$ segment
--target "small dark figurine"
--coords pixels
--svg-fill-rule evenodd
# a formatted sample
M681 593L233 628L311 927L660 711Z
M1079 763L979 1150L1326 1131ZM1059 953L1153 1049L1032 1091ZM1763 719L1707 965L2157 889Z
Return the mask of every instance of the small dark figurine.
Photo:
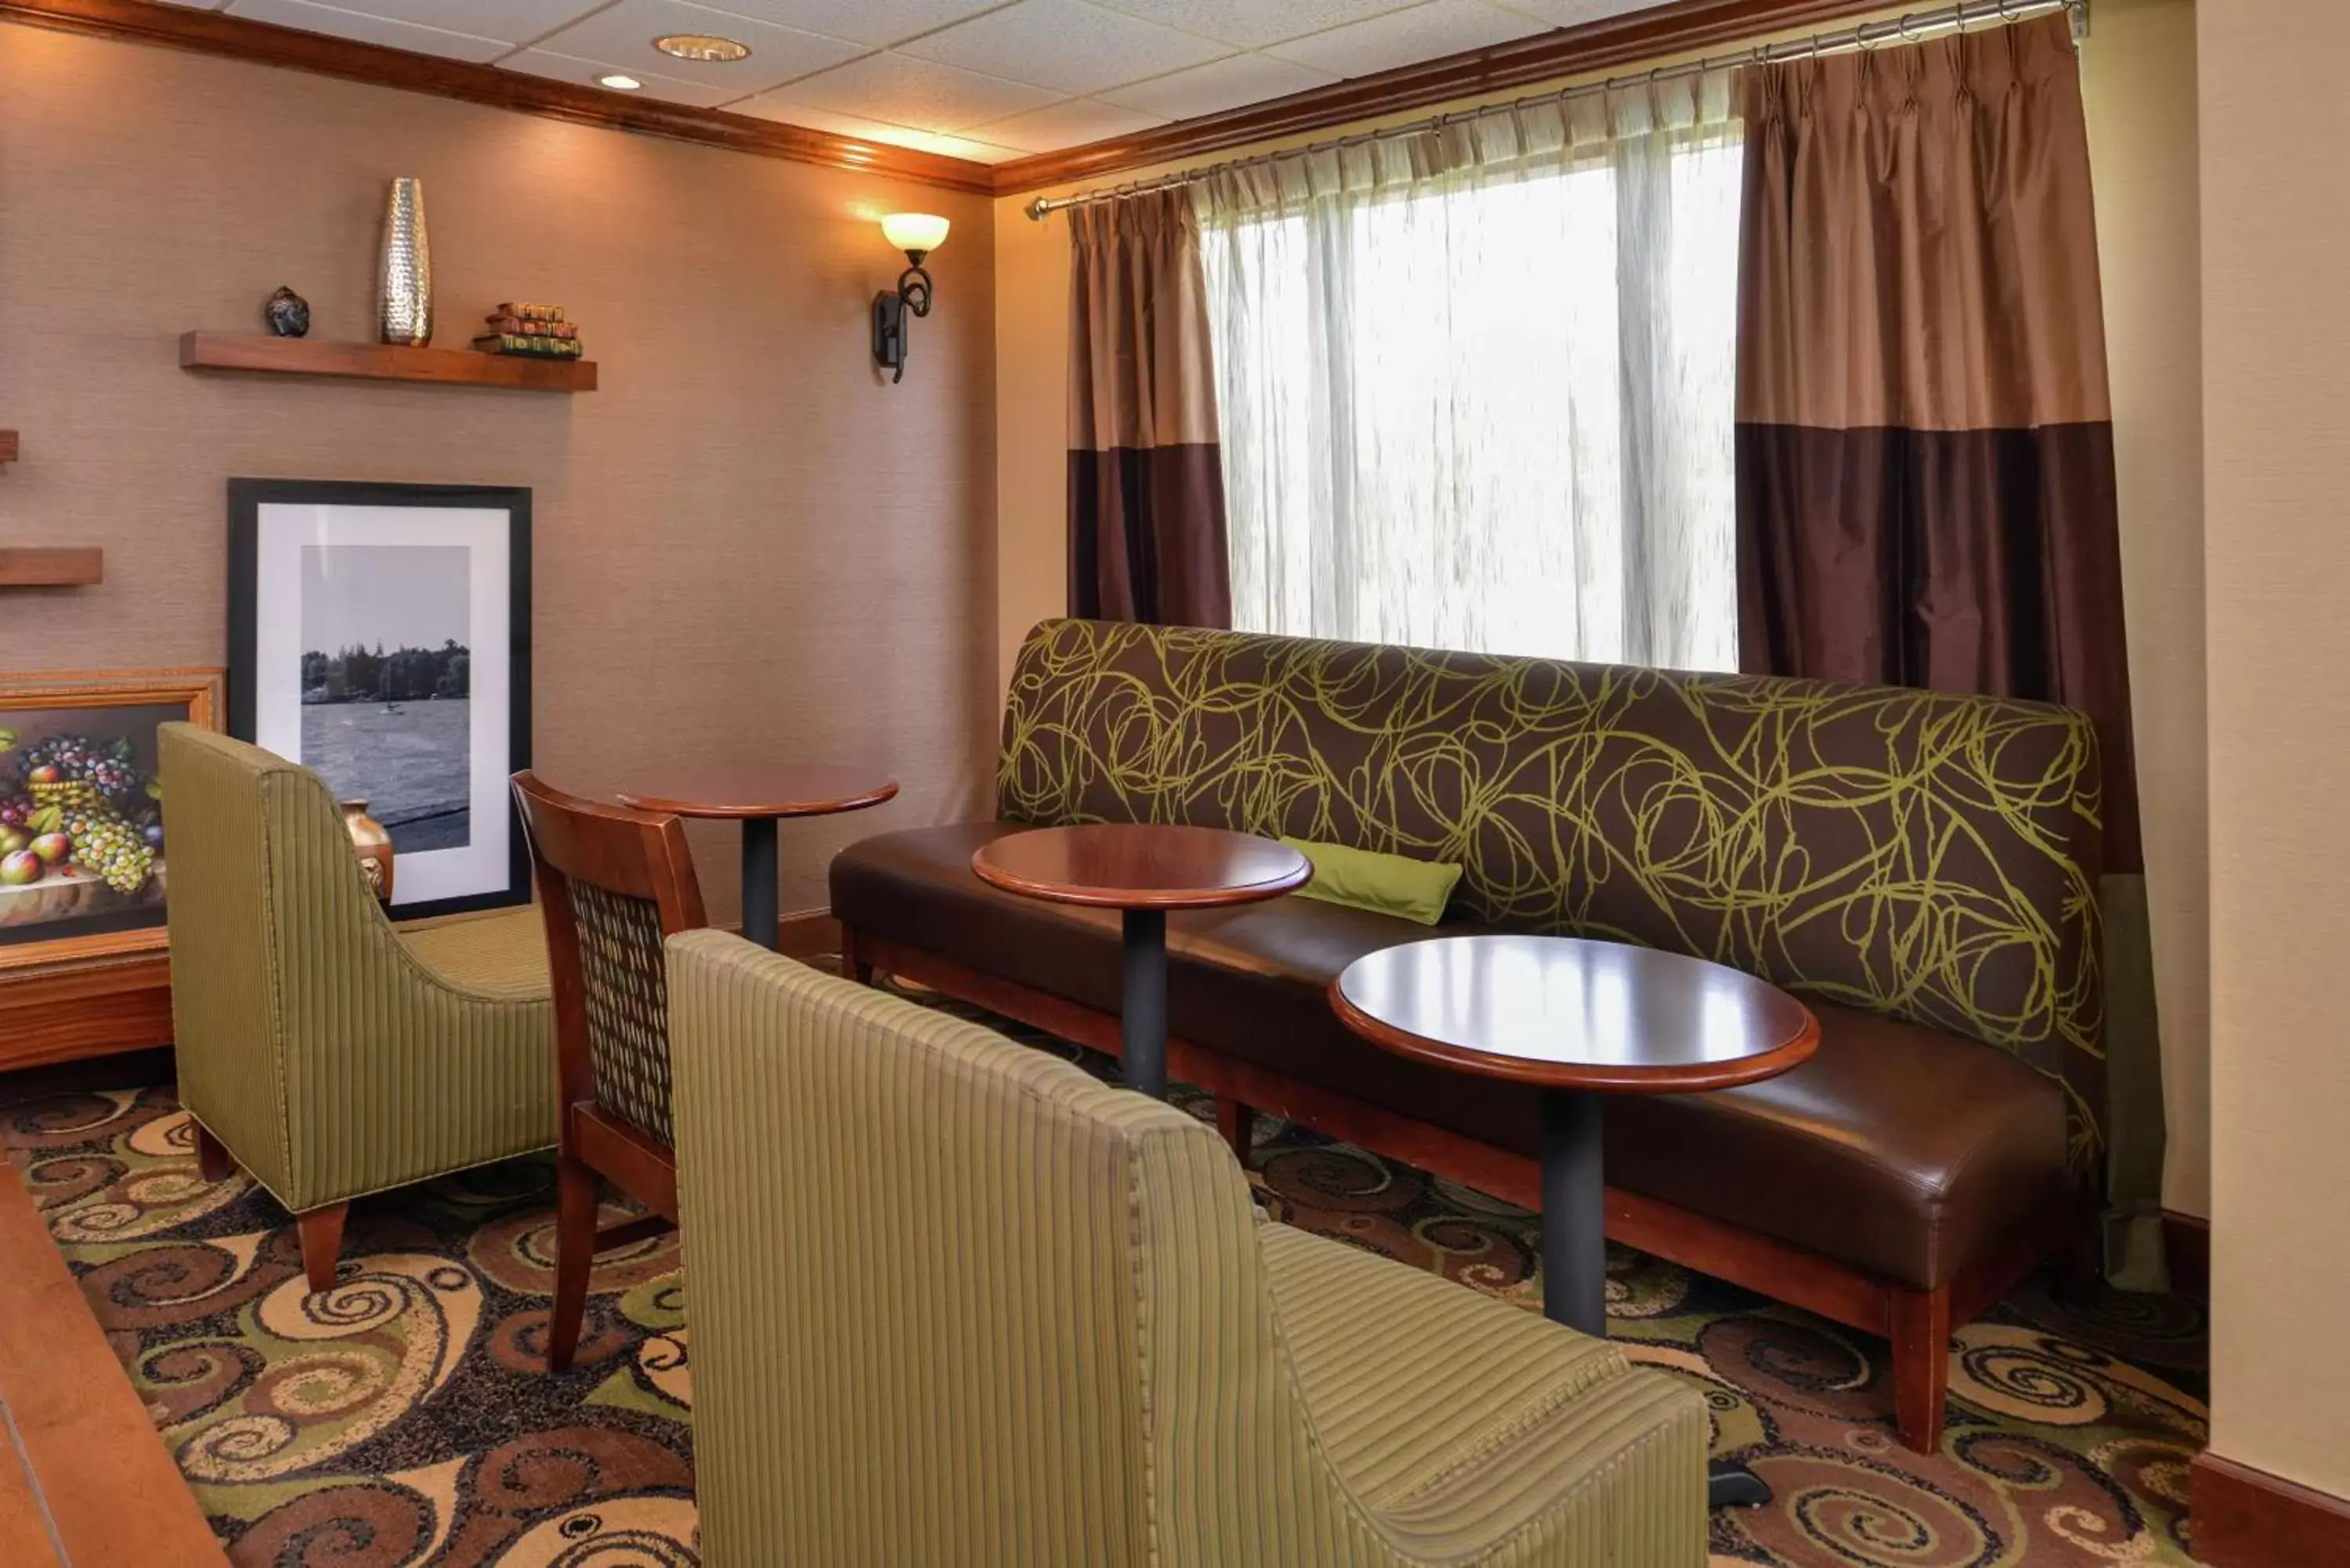
M273 334L282 337L300 338L306 337L310 326L310 308L307 302L288 287L281 285L269 297L265 307L265 319Z

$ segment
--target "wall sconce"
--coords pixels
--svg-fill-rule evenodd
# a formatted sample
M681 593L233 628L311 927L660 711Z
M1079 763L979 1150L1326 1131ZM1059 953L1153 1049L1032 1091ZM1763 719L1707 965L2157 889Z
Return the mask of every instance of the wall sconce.
M910 265L899 280L897 290L877 293L873 306L873 353L878 365L892 371L892 384L901 381L908 350L909 316L927 317L931 303L932 281L922 265L928 254L944 243L951 226L948 218L922 213L891 213L882 220L882 229L890 244L905 252Z

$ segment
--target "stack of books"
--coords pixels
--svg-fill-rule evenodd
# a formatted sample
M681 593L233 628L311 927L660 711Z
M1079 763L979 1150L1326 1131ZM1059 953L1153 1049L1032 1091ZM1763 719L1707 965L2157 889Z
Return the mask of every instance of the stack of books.
M566 359L580 358L583 351L576 325L567 321L563 306L525 303L504 303L485 318L488 330L472 339L474 349L494 354Z

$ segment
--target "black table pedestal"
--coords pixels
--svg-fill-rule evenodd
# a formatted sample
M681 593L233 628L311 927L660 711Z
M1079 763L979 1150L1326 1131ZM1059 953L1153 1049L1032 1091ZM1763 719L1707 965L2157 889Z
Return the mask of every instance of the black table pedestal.
M1607 1337L1604 1150L1599 1098L1594 1094L1554 1087L1543 1091L1541 1130L1541 1230L1545 1317L1594 1337ZM1771 1501L1771 1490L1749 1468L1731 1460L1709 1461L1709 1508L1763 1506ZM1130 985L1132 938L1128 935Z
M1160 909L1133 909L1123 911L1123 972L1121 1011L1122 1073L1128 1086L1156 1098L1166 1097L1167 986L1166 916Z
M742 927L744 937L771 950L779 950L778 824L775 817L744 817L741 823Z

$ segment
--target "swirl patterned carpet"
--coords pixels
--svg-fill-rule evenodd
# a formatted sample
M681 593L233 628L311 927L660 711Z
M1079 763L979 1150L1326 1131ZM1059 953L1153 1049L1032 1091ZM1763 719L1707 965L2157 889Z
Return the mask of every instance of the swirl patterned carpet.
M596 1273L578 1366L560 1378L545 1374L540 1351L551 1284L552 1165L524 1160L356 1204L337 1290L307 1297L294 1233L282 1210L240 1178L209 1187L196 1174L192 1128L166 1089L66 1095L0 1111L0 1137L205 1511L239 1565L343 1568L619 1568L694 1563L688 1337L674 1236L608 1257ZM2204 1438L2202 1311L2181 1299L2106 1295L2086 1306L2061 1304L2032 1286L1957 1336L1949 1430L1937 1457L1910 1455L1893 1439L1882 1344L1659 1261L1619 1250L1611 1260L1612 1328L1639 1359L1700 1384L1715 1410L1718 1452L1742 1453L1778 1492L1772 1508L1715 1516L1714 1563L1881 1568L2182 1564L2187 1461ZM1274 1216L1536 1308L1533 1217L1455 1185L1271 1122L1261 1124L1254 1179ZM1110 1063L1015 1029L1106 1074Z

